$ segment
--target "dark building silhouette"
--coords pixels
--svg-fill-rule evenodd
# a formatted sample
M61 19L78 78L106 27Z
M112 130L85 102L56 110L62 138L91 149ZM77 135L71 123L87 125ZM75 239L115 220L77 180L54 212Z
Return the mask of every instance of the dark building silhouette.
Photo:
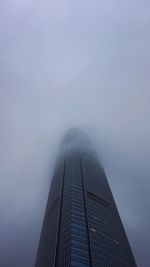
M103 169L86 135L77 129L71 129L65 136L60 146L60 150L56 164L48 199L43 225L41 234L35 266L38 267L136 267L136 265L122 224L106 177Z

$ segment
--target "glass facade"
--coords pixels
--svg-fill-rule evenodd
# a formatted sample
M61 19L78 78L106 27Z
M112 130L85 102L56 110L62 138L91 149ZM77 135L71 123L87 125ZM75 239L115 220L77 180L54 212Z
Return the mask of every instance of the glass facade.
M134 259L121 221L110 189L104 172L94 152L92 150L88 138L78 130L71 130L64 138L60 149L60 153L55 170L48 199L38 250L35 267L137 267Z

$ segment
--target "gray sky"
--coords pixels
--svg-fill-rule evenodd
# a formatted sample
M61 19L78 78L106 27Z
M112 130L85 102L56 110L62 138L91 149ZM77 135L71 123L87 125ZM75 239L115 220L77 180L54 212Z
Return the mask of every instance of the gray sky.
M149 120L150 104L150 0L92 0L48 0L0 0L0 130L0 158L1 162L0 175L0 267L33 267L51 176L52 168L60 139L68 128L75 126L83 128L90 136L102 161L132 248L138 267L149 267L150 258L149 254L150 240L149 228L150 222L149 204L150 184L150 125Z

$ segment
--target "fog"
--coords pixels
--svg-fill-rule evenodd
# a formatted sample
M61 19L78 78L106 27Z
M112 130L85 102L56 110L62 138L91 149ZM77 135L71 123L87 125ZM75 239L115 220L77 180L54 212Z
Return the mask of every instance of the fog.
M150 220L149 205L150 183L150 125L149 121L150 107L150 92L149 88L150 80L150 0L144 0L107 0L81 1L57 0L44 1L36 0L2 0L0 4L0 130L0 159L1 163L0 174L0 267L33 267L52 173L55 159L59 144L65 132L72 127L78 127L87 132L102 162L112 190L137 263L138 267L148 267L150 260L149 252L150 242L149 228Z

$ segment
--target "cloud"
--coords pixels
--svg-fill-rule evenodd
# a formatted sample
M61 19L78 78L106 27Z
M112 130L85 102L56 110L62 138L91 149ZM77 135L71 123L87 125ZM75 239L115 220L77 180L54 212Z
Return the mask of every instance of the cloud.
M0 158L2 162L0 188L0 215L2 222L0 227L1 241L1 257L3 266L33 267L41 225L48 192L53 165L59 142L67 129L74 126L84 128L89 134L102 161L113 192L137 262L140 267L149 267L149 254L147 250L150 244L150 240L147 236L149 216L148 212L149 182L150 169L149 164L150 149L149 142L150 131L149 120L150 109L149 104L150 95L149 88L150 35L149 30L150 6L149 1L102 1L40 1L9 0L1 2L0 15L0 31L1 35L0 50L0 122L1 126L0 141L1 147Z

